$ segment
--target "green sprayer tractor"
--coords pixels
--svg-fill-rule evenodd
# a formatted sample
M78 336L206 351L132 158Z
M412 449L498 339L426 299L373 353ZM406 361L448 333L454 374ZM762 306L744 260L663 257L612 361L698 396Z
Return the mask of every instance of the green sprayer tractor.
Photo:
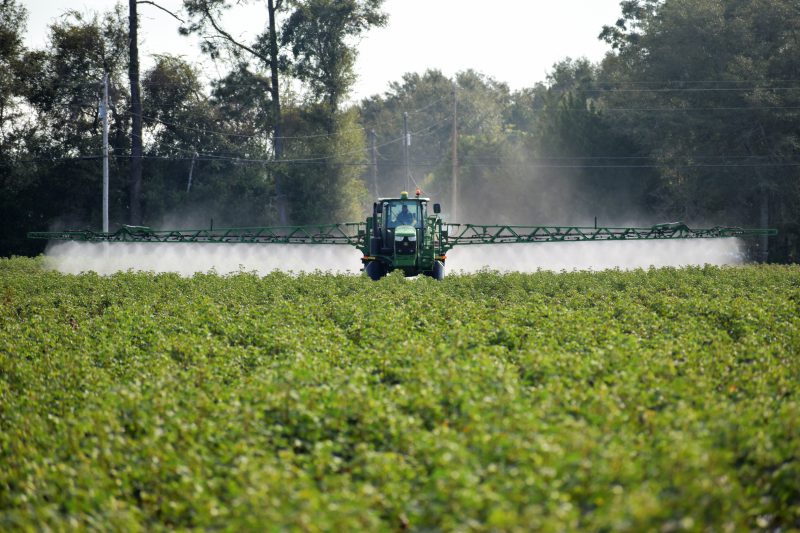
M362 254L363 269L371 279L378 280L391 271L400 270L407 276L423 274L438 279L444 278L446 253L455 246L497 244L594 241L607 241L747 237L777 234L775 229L744 229L736 227L716 227L705 229L691 229L681 222L654 225L650 227L602 227L486 225L448 223L443 221L439 204L433 204L417 190L413 199L404 191L399 197L380 198L373 204L372 213L365 222L339 223L319 225L268 227L212 228L192 230L156 230L143 226L123 226L115 232L74 231L30 232L28 238L112 243L121 242L150 243L218 243L350 245L356 247Z

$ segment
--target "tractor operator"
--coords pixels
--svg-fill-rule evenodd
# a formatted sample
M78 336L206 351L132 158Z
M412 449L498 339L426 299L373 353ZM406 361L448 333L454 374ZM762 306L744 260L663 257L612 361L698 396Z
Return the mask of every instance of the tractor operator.
M412 225L414 221L412 213L408 211L408 206L404 203L400 212L395 219L395 225Z

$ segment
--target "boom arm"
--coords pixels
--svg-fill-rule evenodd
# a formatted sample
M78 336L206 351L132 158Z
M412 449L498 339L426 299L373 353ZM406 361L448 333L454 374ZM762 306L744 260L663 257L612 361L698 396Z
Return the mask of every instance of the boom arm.
M736 227L717 227L705 229L690 229L685 223L677 223L658 224L648 228L626 227L535 226L489 225L461 224L445 224L443 235L443 247L448 250L457 245L520 243L594 241L613 240L638 240L743 237L762 235L777 235L777 229L744 229Z
M363 248L365 244L365 236L366 224L361 222L320 225L273 227L255 227L185 230L154 230L148 227L138 226L124 226L115 232L109 233L90 231L30 232L27 237L37 239L82 241L87 242L144 242L167 243L244 243L263 244L267 243L290 244L344 244Z
M125 226L112 233L89 231L28 232L28 238L96 242L208 243L295 244L315 244L352 245L365 253L368 249L367 224L360 222L299 226L230 228L185 230L156 230L141 226ZM648 228L624 227L534 226L457 224L442 223L439 242L442 254L455 246L483 244L531 243L619 240L639 240L744 237L778 234L776 229L744 229L736 227L716 227L705 229L691 229L685 224L678 222L654 225ZM430 230L437 233L437 223Z

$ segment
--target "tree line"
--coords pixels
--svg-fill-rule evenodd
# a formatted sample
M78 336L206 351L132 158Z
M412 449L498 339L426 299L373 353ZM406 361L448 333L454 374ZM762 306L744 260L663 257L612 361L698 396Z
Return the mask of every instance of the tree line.
M144 224L161 227L234 226L314 223L362 219L375 195L395 195L409 183L442 203L460 222L493 223L608 225L645 224L681 220L691 225L769 226L779 229L779 236L754 243L751 256L762 261L796 262L800 251L800 160L797 156L800 101L800 9L793 0L627 0L620 3L620 17L598 31L611 50L600 63L567 58L555 64L546 79L532 87L513 91L504 83L469 69L449 77L437 70L404 74L382 94L350 102L359 35L388 22L380 0L268 0L264 32L245 42L224 25L224 12L238 5L230 0L184 0L182 12L173 14L178 32L201 39L202 51L225 68L219 79L204 80L194 62L165 53L140 74L135 44L137 9L159 9L158 3L133 0L102 15L70 11L50 27L49 46L34 51L23 46L26 12L19 0L2 0L0 12L0 255L39 253L43 244L24 239L28 230L101 227L102 122L98 111L104 73L110 78L111 225ZM410 133L410 145L405 147L404 118ZM514 52L525 69L524 50Z

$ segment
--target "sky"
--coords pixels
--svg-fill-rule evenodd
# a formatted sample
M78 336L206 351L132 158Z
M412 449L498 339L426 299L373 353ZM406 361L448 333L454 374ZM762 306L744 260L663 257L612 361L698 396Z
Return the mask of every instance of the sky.
M352 97L358 99L387 91L391 81L399 81L404 73L438 69L447 75L471 68L508 85L514 90L531 86L544 79L554 63L567 57L586 57L594 62L600 60L610 47L596 38L604 24L612 24L620 15L619 0L386 0L383 7L390 17L385 27L372 29L358 41L357 80ZM153 63L153 54L168 52L194 62L203 60L197 39L178 36L176 20L153 6L142 3L139 7L140 21L140 54L143 70ZM68 8L84 12L109 10L116 3L111 0L22 0L29 12L26 44L33 49L46 46L49 26ZM266 23L265 0L255 0L248 6L238 6L230 10L224 21L226 29L236 36L247 37L261 31ZM223 73L223 68L206 61L203 70L210 79ZM180 13L181 0L156 0L159 4L175 13Z

